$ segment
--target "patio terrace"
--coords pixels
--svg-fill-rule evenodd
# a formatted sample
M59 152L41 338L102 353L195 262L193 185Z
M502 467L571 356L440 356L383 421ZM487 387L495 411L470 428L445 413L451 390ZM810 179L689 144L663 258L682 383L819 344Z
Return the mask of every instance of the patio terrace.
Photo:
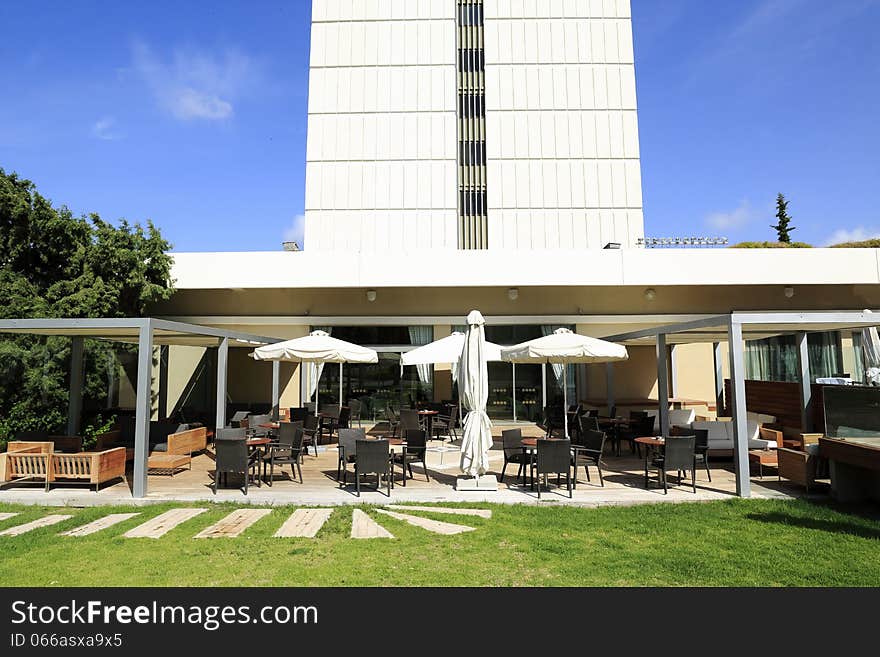
M517 482L515 464L509 464L498 491L478 492L455 491L455 478L460 475L458 446L447 440L431 440L427 459L429 482L425 478L425 470L418 465L413 466L414 475L403 487L401 469L395 468L395 484L389 501L384 488L376 492L374 476L362 478L360 498L356 495L351 465L346 488L342 488L336 478L338 453L335 443L320 445L317 458L311 450L302 463L303 483L291 478L290 466L276 467L272 485L250 486L247 495L232 486L213 492L214 455L211 448L192 459L192 468L172 475L149 473L149 492L144 499L132 495L132 471L127 471L126 480L107 484L98 492L60 483L53 484L50 492L25 485L8 486L0 491L0 500L12 503L85 506L128 503L145 504L172 501L213 501L273 505L292 504L309 505L378 504L402 502L470 502L481 501L515 504L571 504L581 506L625 505L646 503L707 501L730 498L736 495L736 478L731 457L719 457L711 462L712 482L708 481L704 470L697 469L697 492L693 493L688 479L679 487L674 485L675 478L671 475L668 495L657 485L656 472L652 472L650 489L644 487L644 459L631 453L625 444L618 458L606 444L604 476L605 486L600 486L595 467L590 468L591 481L587 482L582 467L579 472L577 488L570 500L564 487L544 489L539 502L536 491ZM775 468L765 468L762 480L756 471L751 479L755 497L767 498L801 496L805 490L788 482L778 483ZM502 468L501 431L515 426L522 429L524 437L542 437L543 431L532 424L499 424L492 429L495 444L490 454L490 472L499 476ZM381 436L382 427L365 424L364 429Z

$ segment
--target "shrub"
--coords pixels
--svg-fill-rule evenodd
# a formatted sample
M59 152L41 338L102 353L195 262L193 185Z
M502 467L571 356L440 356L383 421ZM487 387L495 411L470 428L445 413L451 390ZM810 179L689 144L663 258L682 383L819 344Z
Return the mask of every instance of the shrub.
M772 248L813 248L812 245L802 242L792 242L788 243L763 241L764 242L750 241L745 242L741 242L733 245L729 248L755 249Z

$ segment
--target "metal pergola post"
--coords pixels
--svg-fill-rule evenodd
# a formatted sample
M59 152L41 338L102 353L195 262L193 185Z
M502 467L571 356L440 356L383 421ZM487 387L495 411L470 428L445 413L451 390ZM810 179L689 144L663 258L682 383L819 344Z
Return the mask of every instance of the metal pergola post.
M158 396L158 418L162 420L166 419L168 415L167 403L168 397L168 390L169 364L170 349L168 345L162 345L159 349L159 379L157 392Z
M720 342L713 342L713 349L714 373L714 384L716 411L716 415L720 413L724 405L724 390L723 367L722 355Z
M671 398L677 398L679 395L678 381L677 366L677 354L676 345L674 344L668 346L669 358L670 392Z
M813 427L812 391L811 386L811 375L809 359L808 342L807 332L800 332L796 334L797 348L797 353L800 395L801 417L802 432L811 432Z
M229 339L225 337L220 340L218 348L217 359L216 394L216 404L215 431L218 432L222 428L226 426L226 405L227 383Z
M72 436L79 435L82 409L82 393L84 378L84 339L78 336L72 337L70 368L69 395L67 435Z
M658 412L660 435L665 436L669 436L669 401L668 378L666 334L661 333L657 337L656 351L657 357L658 399Z
M749 470L747 424L747 415L744 372L744 346L741 323L736 322L731 316L728 328L728 339L730 362L731 392L731 405L734 427L734 454L736 481L736 494L741 497L751 497Z
M280 416L279 414L280 408L280 373L281 361L272 361L272 416L273 420L278 420Z
M151 386L153 370L152 360L153 324L152 319L148 319L140 326L138 341L138 359L135 416L134 475L133 486L133 497L138 498L145 497L147 490L147 467L151 410Z

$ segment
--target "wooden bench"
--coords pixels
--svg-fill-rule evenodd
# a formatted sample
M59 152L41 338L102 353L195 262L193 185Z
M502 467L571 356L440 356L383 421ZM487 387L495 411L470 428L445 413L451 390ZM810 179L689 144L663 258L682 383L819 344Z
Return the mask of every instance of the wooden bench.
M187 468L191 469L191 456L187 454L170 454L159 452L149 454L148 461L148 470L156 474L168 474L173 476L175 473Z
M102 483L118 478L125 477L126 453L124 448L120 447L96 452L83 452L75 454L62 454L54 453L50 455L51 463L50 482L61 480L66 480L95 486L96 492Z

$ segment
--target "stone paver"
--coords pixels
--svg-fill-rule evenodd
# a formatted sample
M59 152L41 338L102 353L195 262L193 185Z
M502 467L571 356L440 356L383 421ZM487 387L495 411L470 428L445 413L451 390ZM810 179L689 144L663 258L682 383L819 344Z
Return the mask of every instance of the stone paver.
M440 507L419 506L411 505L386 505L387 508L397 511L418 511L431 512L441 514L450 514L472 516L479 517L487 519L491 518L492 513L491 510L473 509L462 508Z
M138 515L140 513L120 513L108 515L76 528L61 533L62 536L67 536L78 537L93 534L122 522Z
M412 525L438 534L451 535L467 532L476 530L475 528L467 526L459 525L420 517L381 509L376 509L377 512L390 516L396 519L404 521Z
M14 526L0 532L0 536L17 536L39 528L53 525L62 522L74 516L68 515L53 514L21 525Z
M11 518L16 516L19 513L11 512L2 512L4 513L0 513L0 521L4 521Z
M193 518L198 515L209 510L205 508L180 508L167 511L152 519L130 530L123 535L127 538L159 538L182 523Z
M276 537L288 538L291 537L299 537L314 538L323 525L329 518L332 513L333 509L327 508L320 508L316 509L297 509L282 525L274 535Z
M271 509L240 509L232 512L221 520L198 533L194 538L218 538L237 537L249 527L267 515L271 513Z
M376 522L365 513L358 509L353 509L353 520L350 538L358 539L389 538L395 538L390 532Z

